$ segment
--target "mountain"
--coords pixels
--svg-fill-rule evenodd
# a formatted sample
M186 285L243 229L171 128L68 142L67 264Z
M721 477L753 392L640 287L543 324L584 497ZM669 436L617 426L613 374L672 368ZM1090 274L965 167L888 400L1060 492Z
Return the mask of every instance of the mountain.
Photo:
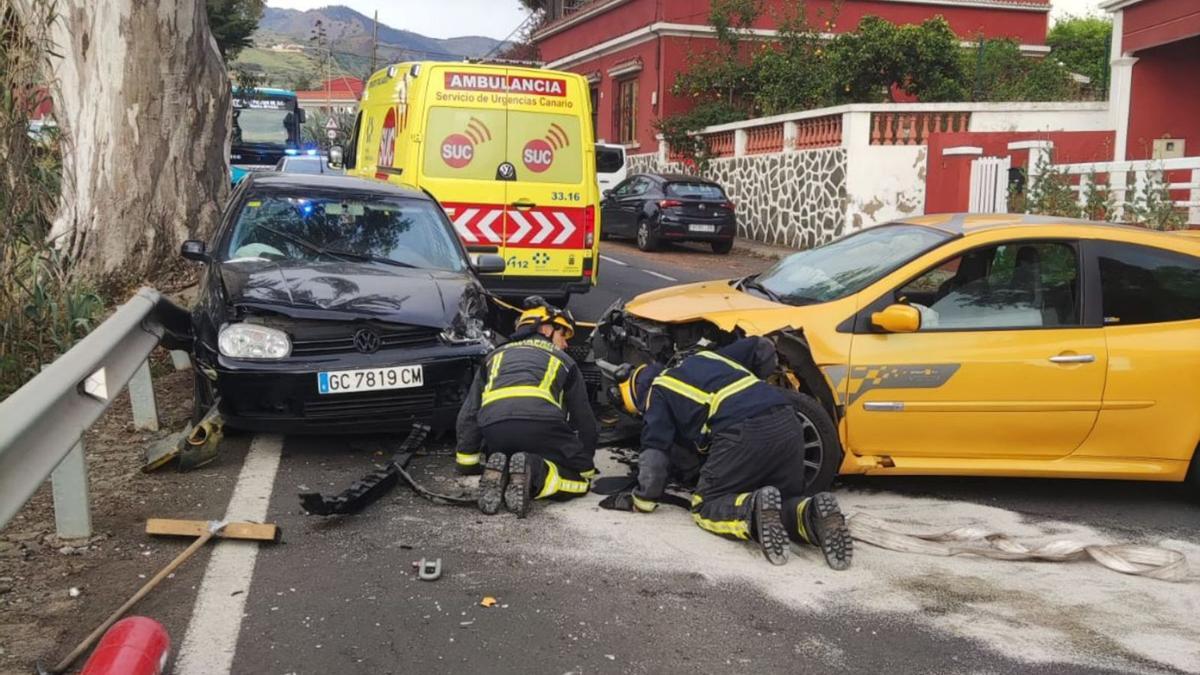
M316 21L320 20L336 52L343 52L370 59L372 45L373 19L346 6L335 5L306 11L266 7L254 39L259 46L285 41L308 46ZM378 34L378 58L380 62L417 59L440 60L459 60L465 57L480 57L500 51L506 46L496 39L480 36L467 36L444 39L431 38L414 32L396 29L380 22Z

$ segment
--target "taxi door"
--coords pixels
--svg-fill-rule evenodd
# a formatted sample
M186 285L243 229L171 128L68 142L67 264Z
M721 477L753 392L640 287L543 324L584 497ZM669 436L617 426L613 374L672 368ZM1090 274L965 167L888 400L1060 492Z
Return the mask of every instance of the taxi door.
M497 92L484 90L490 81L466 67L431 68L425 96L425 122L422 129L413 131L413 142L419 144L420 179L417 184L431 193L443 206L465 246L471 251L504 253L505 211L513 170L508 158L508 111L504 96Z
M584 276L585 258L590 258L592 241L587 240L595 223L594 192L594 173L584 169L594 165L594 149L589 130L583 123L589 117L580 111L581 95L577 81L555 74L512 70L508 81L515 83L508 97L507 157L515 169L515 179L508 184L508 215L505 231L506 276L577 278ZM526 92L538 90L537 96Z

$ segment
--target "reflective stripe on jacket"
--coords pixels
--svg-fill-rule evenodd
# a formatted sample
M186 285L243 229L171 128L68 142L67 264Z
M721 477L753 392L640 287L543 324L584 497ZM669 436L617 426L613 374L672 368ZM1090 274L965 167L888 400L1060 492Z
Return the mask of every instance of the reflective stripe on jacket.
M723 432L743 421L777 406L788 405L787 399L777 390L764 382L752 372L760 370L756 359L767 350L760 349L759 338L745 338L716 351L697 352L674 367L667 369L653 381L642 434L642 448L669 449L673 443L692 448L700 448L707 445L709 435Z

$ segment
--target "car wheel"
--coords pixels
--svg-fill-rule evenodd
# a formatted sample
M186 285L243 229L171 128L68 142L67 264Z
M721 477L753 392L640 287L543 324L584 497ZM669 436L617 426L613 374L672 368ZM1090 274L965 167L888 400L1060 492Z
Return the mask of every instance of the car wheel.
M728 240L712 241L711 244L712 251L716 254L728 254L732 250L733 244L733 239Z
M636 234L636 242L639 249L646 252L650 252L655 251L658 247L658 239L651 229L651 225L647 220L643 219L638 222Z
M815 398L800 392L784 389L785 396L790 400L803 429L804 475L805 494L811 495L828 489L838 474L844 455L840 442L836 426L828 413Z
M215 396L213 384L206 376L193 366L194 391L191 418L191 425L198 424L211 409L215 401Z

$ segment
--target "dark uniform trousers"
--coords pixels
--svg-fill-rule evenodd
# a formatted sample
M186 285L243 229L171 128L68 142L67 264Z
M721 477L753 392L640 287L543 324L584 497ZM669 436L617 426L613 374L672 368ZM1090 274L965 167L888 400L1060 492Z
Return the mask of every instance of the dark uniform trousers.
M696 523L705 530L728 537L745 540L751 538L754 490L772 485L779 489L784 499L782 516L784 526L793 540L804 541L799 537L799 510L804 500L804 472L803 427L790 406L778 406L766 411L713 435L709 447L708 458L701 468L699 482L692 498L692 514Z
M511 419L494 423L481 427L485 455L500 452L510 457L521 451L543 460L531 462L528 466L534 499L569 499L587 494L595 471L591 458L584 451L579 435L564 421L553 423L542 420Z

